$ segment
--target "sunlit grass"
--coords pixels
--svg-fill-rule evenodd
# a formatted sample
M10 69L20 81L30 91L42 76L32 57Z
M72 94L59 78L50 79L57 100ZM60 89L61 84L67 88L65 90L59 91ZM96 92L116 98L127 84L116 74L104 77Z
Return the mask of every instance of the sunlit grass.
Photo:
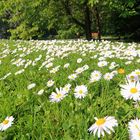
M94 140L98 139L98 137L88 133L88 128L95 122L94 117L101 118L107 116L114 116L118 122L118 127L115 128L115 133L111 133L111 135L107 135L100 139L111 140L128 140L129 137L128 132L128 122L136 117L140 118L140 107L136 108L135 109L133 100L125 100L120 93L120 84L125 83L125 79L126 75L137 69L140 69L139 60L140 53L136 55L130 54L131 55L123 54L131 47L140 52L140 47L138 44L130 44L115 42L116 43L106 42L101 42L103 43L81 41L77 42L71 41L52 41L48 42L30 41L11 41L5 40L0 42L0 58L1 62L0 67L0 113L0 121L2 122L6 116L12 116L15 118L12 126L3 132L0 132L0 139L12 140L10 139L19 140L46 140ZM95 70L101 71L102 75L117 70L122 67L126 72L123 74L117 74L109 81L105 80L103 77L98 81L90 83L90 75ZM67 84L71 84L71 88L69 93L64 99L57 103L50 102L49 98L52 92L55 92L55 88L63 87ZM85 98L77 99L74 96L74 90L77 85L84 85L88 88L88 93ZM74 73L76 69L84 66L85 65L89 65L88 69L77 75L76 80L71 80L67 77ZM98 63L101 56L109 63L104 67L98 67ZM41 64L46 61L49 61L45 64L52 62L54 66L47 68ZM53 86L47 88L47 82L52 79L55 82ZM109 69L111 62L116 62L117 66L112 69ZM51 69L60 66L57 72L53 73L50 73ZM30 90L26 87L33 83L37 85ZM33 62L26 68L24 68L26 63L30 60ZM24 69L23 73L16 75L14 73L22 69ZM82 63L77 63L77 58L82 58ZM12 64L20 59L24 60L23 64L19 62ZM44 91L42 95L37 94L42 88ZM40 56L38 55L42 55L41 59L37 61L34 60ZM71 65L67 68L63 68L66 63ZM3 77L8 73L12 74L3 79ZM130 60L131 64L125 64ZM110 55L105 55L110 51ZM55 60L48 60L53 58ZM130 57L133 58L129 60ZM110 57L111 55L115 56Z

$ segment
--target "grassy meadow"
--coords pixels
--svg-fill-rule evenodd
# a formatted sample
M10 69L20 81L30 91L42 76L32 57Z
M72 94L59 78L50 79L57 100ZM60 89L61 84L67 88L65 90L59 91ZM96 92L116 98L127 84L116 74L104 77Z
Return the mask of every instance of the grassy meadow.
M0 40L0 120L0 140L122 140L135 139L131 130L130 121L140 118L140 106L139 102L140 98L140 44L134 43L113 42L107 41L97 42L99 41L69 40L34 41L18 41ZM108 120L102 119L107 116L112 116L116 121L111 124ZM8 120L4 118L12 116L14 119ZM95 128L88 129L95 123ZM140 122L137 127L140 133ZM135 130L134 134L138 132Z

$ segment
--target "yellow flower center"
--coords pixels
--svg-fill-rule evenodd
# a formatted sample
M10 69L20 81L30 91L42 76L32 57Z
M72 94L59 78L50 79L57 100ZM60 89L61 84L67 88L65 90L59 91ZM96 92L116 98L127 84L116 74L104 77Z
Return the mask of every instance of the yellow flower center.
M119 69L118 70L119 75L120 74L124 74L125 72L125 70L121 68Z
M137 124L134 126L138 129L139 129Z
M60 93L58 93L56 97L57 98L58 98L62 97L62 94Z
M140 72L136 72L137 75L140 75Z
M140 137L140 130L138 134Z
M5 125L9 123L9 120L4 120L2 123Z
M134 76L130 76L131 79L134 79Z
M133 94L137 93L138 90L136 88L132 88L131 87L130 92Z
M83 94L83 91L81 90L79 90L79 94Z
M68 90L68 87L65 87L65 90Z
M95 74L96 77L98 77L98 74Z
M102 125L107 121L103 118L99 119L96 121L96 123L98 126Z

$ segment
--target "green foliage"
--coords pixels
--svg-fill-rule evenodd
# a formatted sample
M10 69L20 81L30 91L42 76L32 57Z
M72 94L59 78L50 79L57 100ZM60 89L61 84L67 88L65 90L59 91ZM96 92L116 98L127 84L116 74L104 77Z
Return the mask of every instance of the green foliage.
M64 30L60 30L59 29L57 38L64 39L70 39L77 38L77 33L81 32L80 28L75 27L77 26L73 26L68 29Z
M61 0L57 1L53 0L32 0L34 1L26 0L7 0L5 3L5 0L0 0L0 19L1 17L0 23L1 27L0 30L3 37L14 39L35 39L46 38L50 36L56 36L60 38L64 37L65 38L73 38L76 31L73 27L77 30L81 29L81 33L87 35L88 32L97 32L101 27L101 33L106 34L134 35L138 36L139 32L139 28L140 22L139 24L140 11L139 0L129 0L125 1L119 0L113 1L115 0L82 0L78 1L72 0L71 1L67 0ZM89 12L90 21L87 19L85 9L88 8ZM100 22L100 26L98 25L97 20L101 21ZM97 18L97 14L100 16ZM127 30L132 29L134 30ZM87 30L90 29L90 31Z
M88 2L92 7L100 2L98 1L100 0L89 0L89 2Z

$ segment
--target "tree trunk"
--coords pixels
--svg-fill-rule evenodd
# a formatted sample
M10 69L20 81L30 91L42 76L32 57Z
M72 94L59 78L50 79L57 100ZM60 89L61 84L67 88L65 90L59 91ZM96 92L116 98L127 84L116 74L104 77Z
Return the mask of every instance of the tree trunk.
M90 16L91 12L90 14L90 9L88 5L88 0L87 0L83 3L84 13L84 23L83 23L79 20L76 18L75 18L73 14L69 3L71 1L67 0L66 1L62 1L62 3L64 6L65 10L67 14L68 15L69 15L70 20L76 24L81 27L85 30L86 38L87 40L91 40L92 39L91 30L91 21Z
M87 40L91 40L92 39L91 30L91 23L90 14L90 10L87 4L85 6L85 30L86 38Z
M101 40L101 32L100 19L99 12L97 7L95 7L96 18L97 26L98 36L98 40Z

